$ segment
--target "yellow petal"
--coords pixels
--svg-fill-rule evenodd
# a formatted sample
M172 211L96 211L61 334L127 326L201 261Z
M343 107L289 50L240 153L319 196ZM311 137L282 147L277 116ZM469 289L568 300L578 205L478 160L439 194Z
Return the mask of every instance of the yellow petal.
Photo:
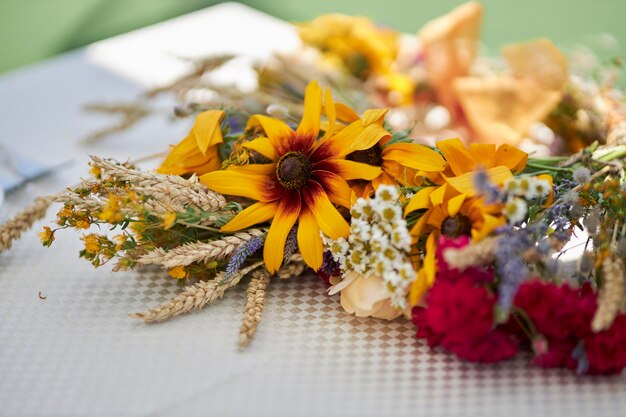
M328 130L332 132L334 128L336 121L336 108L329 88L325 89L324 105L325 111L329 125Z
M439 232L432 232L429 236L426 242L425 248L426 252L423 263L423 267L426 272L427 281L430 287L434 281L436 273L436 261L435 257L436 253L436 248L438 237Z
M304 113L297 130L297 134L312 136L316 138L319 132L322 103L322 90L319 86L316 81L311 81L306 88L304 102Z
M436 172L443 171L446 167L446 163L441 155L433 150L423 145L407 143L397 143L386 146L383 150L382 156L384 160L391 160L396 161L402 165L411 168L419 170Z
M248 207L239 213L229 222L221 228L221 231L229 233L241 230L256 224L266 222L273 218L278 206L278 202L265 203L259 202Z
M228 170L224 171L216 171L200 176L200 181L212 190L223 194L247 197L256 200L265 202L274 200L280 196L281 190L272 178L265 175L255 175L233 170Z
M430 199L433 206L436 206L441 204L445 201L445 197L448 190L448 188L447 184L445 184L439 187L430 194Z
M404 211L405 215L411 212L416 210L428 208L431 204L430 199L430 195L437 187L427 187L421 189L414 195L406 206Z
M250 117L247 123L246 130L252 129L256 127L260 126L270 140L275 149L282 154L281 150L283 150L290 138L294 133L292 129L283 121L262 115L255 115Z
M316 271L320 269L323 261L323 246L320 234L320 229L312 213L307 208L302 208L300 215L297 236L299 250L302 255L304 260L309 267Z
M448 200L448 216L453 217L457 214L466 198L466 194L461 194Z
M365 150L370 148L376 144L383 139L392 137L390 136L392 135L381 126L377 124L370 124L360 131L357 137L353 141L350 145L349 149L352 151L357 150Z
M429 288L427 275L425 270L420 269L417 274L415 281L411 285L409 293L409 305L413 306L417 305L423 298Z
M315 182L311 181L307 184L307 188L303 190L303 194L305 203L312 212L318 225L325 235L333 239L337 239L340 237L346 237L350 234L350 229L348 224L338 211L332 204L328 197L320 185Z
M450 177L446 178L446 182L459 192L467 194L469 196L474 196L477 192L475 188L475 180L476 170L475 172L471 172L455 177ZM495 166L497 167L490 168L484 171L487 175L490 182L496 185L500 185L513 176L508 167L504 166Z
M270 176L275 173L276 165L275 163L270 163L268 164L256 164L236 165L232 165L228 167L228 172L238 172L242 173L255 175Z
M349 180L360 179L371 180L379 176L382 172L381 168L367 164L348 160L339 159L333 162L338 166L338 172L344 179Z
M442 153L455 175L460 175L473 170L476 168L476 164L470 153L468 151L465 146L458 138L438 141L437 146Z
M269 138L265 137L259 137L251 141L245 143L241 146L253 150L268 158L273 161L277 161L279 157L276 150L272 144Z
M374 124L382 125L384 121L385 116L389 109L368 109L363 114L362 121L364 126L368 126Z
M223 139L220 124L221 120L224 116L224 112L221 110L209 110L198 114L191 132L195 138L198 147L202 154L205 154L209 146L218 144L223 142Z
M494 166L503 165L507 167L515 173L521 172L525 167L528 160L528 154L524 152L513 146L506 144L502 144L498 149L495 154L494 161Z
M410 231L410 235L418 237L422 234L430 216L430 211L428 211L422 215L417 221Z
M296 222L300 214L301 202L299 193L292 193L284 196L280 201L277 207L275 216L272 222L265 241L263 255L266 268L271 273L276 272L282 264L284 257L284 249L286 240L289 233Z
M483 239L493 232L496 228L501 226L505 224L506 222L503 216L492 216L484 213L482 227L478 230L474 228L472 230L472 241L479 241Z

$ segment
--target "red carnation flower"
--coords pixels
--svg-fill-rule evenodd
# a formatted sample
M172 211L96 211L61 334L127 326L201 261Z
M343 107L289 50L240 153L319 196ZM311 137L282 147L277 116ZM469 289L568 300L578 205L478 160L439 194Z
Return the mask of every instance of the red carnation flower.
M415 307L412 312L414 325L418 326L417 337L427 339L429 346L433 347L439 345L455 354L462 359L478 362L490 363L510 358L517 353L517 341L512 337L499 330L494 328L493 310L497 297L485 287L476 287L473 279L442 280L438 277L437 281L426 297L427 308Z
M596 302L595 297L592 293L573 288L566 284L559 286L555 284L542 282L538 280L534 280L525 283L520 286L514 300L514 305L524 310L533 323L538 332L545 336L550 345L555 341L561 342L570 339L580 339L591 332L590 323L596 308Z
M626 315L622 314L617 317L611 327L605 331L597 333L591 333L584 341L585 350L589 364L588 373L593 374L612 375L620 373L626 366Z

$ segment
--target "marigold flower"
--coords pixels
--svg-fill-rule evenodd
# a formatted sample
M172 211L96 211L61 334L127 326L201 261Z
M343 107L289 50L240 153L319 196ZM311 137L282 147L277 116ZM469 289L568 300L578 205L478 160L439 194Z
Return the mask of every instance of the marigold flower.
M344 159L346 155L356 150L367 149L390 134L382 127L382 116L386 110L367 110L361 118L337 132L335 128L337 113L345 110L346 106L334 103L328 89L325 95L324 106L329 126L322 138L318 140L322 103L322 91L316 82L311 82L306 89L304 115L296 131L282 121L261 115L253 116L248 123L249 128L259 127L268 136L255 139L243 145L270 159L270 163L233 166L226 170L212 172L204 175L200 179L209 189L225 194L247 197L258 201L240 213L221 229L225 232L234 232L256 224L272 220L264 247L264 258L267 269L273 273L282 265L286 238L295 223L299 224L297 235L298 245L305 261L311 268L317 270L322 266L323 248L320 231L332 238L346 237L349 233L349 225L334 205L350 208L351 192L347 180L358 179L372 180L381 174L381 168Z
M221 163L218 152L218 146L223 142L223 138L220 123L224 116L223 110L210 110L198 114L194 124L189 134L178 144L173 147L169 154L157 170L160 173L179 175L194 174L200 175L217 170L221 167Z

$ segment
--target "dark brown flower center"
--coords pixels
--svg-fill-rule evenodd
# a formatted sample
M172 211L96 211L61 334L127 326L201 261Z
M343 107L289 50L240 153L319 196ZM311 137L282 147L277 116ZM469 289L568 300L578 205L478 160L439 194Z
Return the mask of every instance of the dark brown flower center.
M471 231L472 227L470 219L466 216L462 215L458 215L454 217L450 217L446 218L442 224L441 229L441 233L446 236L454 238L462 236L467 236L471 235Z
M374 166L382 166L383 162L382 154L382 150L380 146L374 145L371 149L355 151L347 155L347 159L357 162L364 163Z
M300 152L288 152L280 158L276 167L276 175L281 185L287 189L291 190L300 188L304 186L311 176L312 168L312 164L306 155Z

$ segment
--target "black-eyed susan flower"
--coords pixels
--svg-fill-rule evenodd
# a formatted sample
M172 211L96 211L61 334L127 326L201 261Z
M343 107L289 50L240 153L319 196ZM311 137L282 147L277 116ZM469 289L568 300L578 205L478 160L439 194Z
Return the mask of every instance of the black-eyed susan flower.
M365 197L370 195L382 185L396 186L401 185L413 185L415 172L423 171L434 174L445 171L447 165L442 156L435 151L425 146L414 143L390 143L391 137L384 137L368 149L357 150L347 155L346 159L382 168L380 175L369 181L361 180L353 181L351 185L357 197ZM346 122L353 122L358 119L358 115L348 109L341 114L341 119ZM370 122L382 123L385 113L377 113L373 115L380 119Z
M438 141L437 146L448 164L444 172L427 176L436 185L422 188L414 195L405 208L405 215L418 210L425 210L418 219L410 231L415 240L422 236L427 235L425 246L425 254L418 276L411 289L410 300L414 305L434 282L436 270L436 261L435 256L437 240L442 235L449 237L469 236L476 241L481 240L507 221L502 214L503 204L486 204L476 188L475 181L477 172L482 171L491 184L501 186L513 177L513 173L523 171L528 158L526 153L510 145L501 145L473 144L468 148L458 139Z
M220 110L210 110L198 114L194 124L189 134L179 143L172 148L170 152L157 171L161 173L179 175L194 174L201 175L221 168L221 163L218 152L218 146L223 142L223 138L220 123L224 116L224 112Z
M201 176L200 180L212 190L226 194L251 198L257 201L241 212L221 229L225 232L234 232L256 224L272 220L264 247L264 260L268 271L275 272L283 262L285 241L294 224L299 223L297 235L298 245L306 263L316 271L322 265L323 249L320 231L334 239L347 236L351 232L348 224L335 206L350 207L352 192L346 180L359 179L372 180L380 175L382 168L345 159L346 155L356 150L367 149L390 134L382 126L381 110L366 110L362 119L357 119L339 131L335 128L337 112L345 110L345 106L335 106L328 89L322 105L322 90L315 81L306 88L304 104L305 109L303 117L296 131L282 121L261 115L253 116L248 123L249 128L258 127L266 134L243 145L261 154L268 159L269 163L233 166L226 170L212 172ZM324 135L318 139L322 106L328 118L328 127Z

